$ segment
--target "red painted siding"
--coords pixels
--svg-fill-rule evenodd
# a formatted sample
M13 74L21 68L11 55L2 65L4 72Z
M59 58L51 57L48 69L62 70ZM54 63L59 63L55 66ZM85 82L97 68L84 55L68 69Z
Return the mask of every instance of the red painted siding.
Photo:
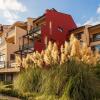
M47 10L45 14L45 19L46 25L42 25L41 28L41 41L39 42L40 41L35 41L34 46L35 50L38 50L39 52L43 49L45 48L45 40L46 36L48 41L52 40L56 42L58 46L62 46L60 45L62 44L66 41L64 40L68 40L69 36L69 30L71 30L77 27L75 23L70 15L61 13L54 10Z

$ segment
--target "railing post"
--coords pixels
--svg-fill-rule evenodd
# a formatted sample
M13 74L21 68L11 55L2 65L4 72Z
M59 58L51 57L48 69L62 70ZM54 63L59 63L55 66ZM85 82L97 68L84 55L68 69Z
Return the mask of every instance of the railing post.
M7 77L5 72L4 77L4 81L6 84L7 80Z

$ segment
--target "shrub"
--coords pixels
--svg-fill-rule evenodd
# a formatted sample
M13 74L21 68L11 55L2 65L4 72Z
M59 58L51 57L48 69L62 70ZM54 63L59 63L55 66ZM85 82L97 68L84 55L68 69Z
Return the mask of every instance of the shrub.
M100 64L97 64L94 70L95 73L98 78L100 79Z
M48 95L58 95L58 96L62 94L63 87L66 82L68 78L67 72L67 68L65 64L61 65L63 66L58 65L54 65L51 67L49 68L51 69L46 70L48 69L43 69L42 72L42 83L41 92Z
M41 69L37 67L36 68L32 68L32 67L22 72L21 73L17 78L14 85L15 89L16 89L22 93L23 97L32 99L35 98L39 98L36 100L47 100L48 97L48 100L56 100L56 98L60 98L62 100L93 100L97 98L97 93L99 93L100 87L97 87L100 85L98 80L95 75L93 70L91 69L91 65L86 64L82 62L78 62L72 59L72 60L69 61L61 65L57 64L47 69ZM32 94L29 93L33 92L32 93ZM36 95L33 94L36 93ZM41 94L40 95L40 96L37 95ZM93 66L92 68L94 69ZM28 92L29 94L26 93Z
M20 73L14 82L14 89L15 89L22 93L26 92L30 92L35 91L33 92L38 92L40 87L39 82L41 78L41 73L39 68L30 68Z
M100 86L100 81L97 79L100 78L100 70L99 72L100 66L100 55L98 51L97 50L94 54L92 51L90 47L88 47L84 42L83 45L80 45L79 41L72 35L70 39L70 42L65 42L65 44L61 46L60 51L58 48L56 43L49 42L47 48L43 51L40 53L36 51L31 55L27 55L27 57L23 59L22 64L25 69L19 75L14 83L14 88L23 94L24 93L30 92L39 93L42 95L36 98L38 98L38 100L46 100L48 99L46 98L51 98L47 100L57 100L55 99L55 97L59 98L62 100L93 100L99 98Z
M97 95L98 98L100 98L100 64L97 64L93 70L94 73L99 81L99 84L97 86L98 90Z
M66 83L63 96L62 95L62 100L95 100L93 99L97 98L96 95L97 92L99 92L97 87L97 83L99 86L100 84L98 84L99 82L96 77L91 70L89 66L89 65L82 63L75 63L75 61L73 61L69 63L68 66L68 71L69 79L67 83L66 81ZM74 64L74 66L71 65ZM75 68L72 68L73 67ZM99 88L100 90L100 87Z
M6 88L6 87L3 82L0 82L0 91L1 91Z
M63 64L67 62L73 58L77 61L83 62L87 64L96 65L97 61L99 64L100 60L100 55L97 49L95 53L93 53L90 47L88 47L86 43L84 43L81 45L79 41L80 40L78 40L73 36L75 35L71 35L70 40L69 42L66 42L62 45L61 45L60 49L58 48L56 43L52 43L50 40L48 43L48 45L46 49L41 52L41 53L37 51L32 54L28 54L26 58L22 58L24 59L21 61L20 61L19 57L16 57L17 61L16 59L16 62L20 62L22 64L22 68L23 66L26 70L29 67L38 67L43 68L44 66L48 66L50 67L52 65L59 64ZM37 66L34 66L35 65Z

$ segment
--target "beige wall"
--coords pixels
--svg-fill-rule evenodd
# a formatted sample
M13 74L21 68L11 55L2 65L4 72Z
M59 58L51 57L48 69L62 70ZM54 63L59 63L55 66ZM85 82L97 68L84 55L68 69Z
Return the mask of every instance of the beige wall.
M26 34L27 31L19 27L15 27L15 33L14 31L15 37L15 44L11 43L7 43L7 61L10 61L10 54L12 54L19 49L19 38Z
M96 27L94 27L90 29L89 30L90 37L93 38L93 35L97 33L100 33L100 26ZM100 45L100 41L91 41L90 44L90 46Z
M85 27L81 27L72 31L71 34L78 35L78 33L82 33L80 32L84 33L81 35L81 39L79 40L83 40L82 41L87 43L88 47L90 42L89 34L88 27L91 27L89 26L83 26Z
M16 41L15 42L17 47L20 47L19 46L19 38L23 39L22 38L22 36L28 33L27 32L27 31L19 27L16 27ZM20 43L22 44L24 42L21 41ZM17 49L18 49L19 48L17 48Z
M86 42L89 47L89 45L90 41L88 28L90 26L85 26L84 31L84 39L83 37L84 41L85 42Z

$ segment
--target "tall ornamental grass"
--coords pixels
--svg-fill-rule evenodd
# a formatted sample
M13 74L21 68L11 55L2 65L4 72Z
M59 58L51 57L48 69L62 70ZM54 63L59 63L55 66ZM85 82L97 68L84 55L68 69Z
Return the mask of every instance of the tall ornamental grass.
M94 53L91 49L91 48L86 45L86 43L80 44L79 40L78 40L73 36L75 35L71 35L70 41L63 44L60 49L58 48L56 43L53 43L49 41L47 48L40 53L37 51L32 54L27 55L27 57L22 60L18 57L17 57L16 61L22 65L21 67L23 67L23 70L19 75L15 81L14 84L15 89L21 92L25 93L29 92L31 93L35 93L41 96L35 97L33 97L37 100L96 100L100 99L100 70L99 72L100 66L100 55L97 49Z

